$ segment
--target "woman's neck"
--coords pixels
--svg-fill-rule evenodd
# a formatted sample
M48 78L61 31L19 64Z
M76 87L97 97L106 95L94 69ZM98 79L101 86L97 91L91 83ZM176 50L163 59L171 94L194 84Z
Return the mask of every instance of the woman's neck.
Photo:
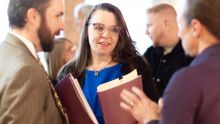
M112 59L112 57L110 56L93 56L91 62L87 67L87 69L94 70L94 71L98 71L108 67L110 67L116 64Z

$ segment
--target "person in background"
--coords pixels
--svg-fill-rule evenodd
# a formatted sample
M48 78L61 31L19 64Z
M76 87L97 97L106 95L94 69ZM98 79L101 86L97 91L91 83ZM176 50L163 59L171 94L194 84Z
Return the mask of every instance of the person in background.
M76 5L73 10L73 15L77 31L80 33L83 27L83 25L84 21L87 16L91 11L93 9L93 5L92 5L85 3L80 3Z
M37 52L42 51L48 52L52 50L54 45L54 36L59 34L60 30L63 30L64 23L62 19L64 12L64 0L9 0L8 15L10 30L5 39L0 45L0 71L0 124L50 124L67 124L66 116L61 105L58 97L56 96L51 83L47 76L47 74L40 63Z
M85 21L84 26L81 33L80 44L74 60L72 60L62 69L58 75L58 80L62 79L70 72L79 82L85 96L97 119L100 124L104 124L103 116L101 111L101 107L98 100L97 90L97 86L104 83L123 76L136 69L139 75L142 75L142 79L144 91L153 101L157 101L159 97L156 87L154 83L151 78L150 69L148 65L140 55L136 49L128 31L125 21L121 12L118 8L111 4L106 3L102 3L95 6L87 17Z
M75 54L76 46L73 42L66 38L59 38L55 40L55 45L53 50L49 53L47 53L46 58L48 65L49 78L50 78L54 86L58 83L57 82L56 78L59 71L62 67L64 65L73 58L74 58Z
M220 0L185 0L181 2L182 8L180 13L180 17L178 17L179 25L179 35L182 39L183 48L186 53L191 56L197 56L190 65L189 67L186 67L175 73L170 82L164 94L163 98L162 117L159 116L160 112L157 111L160 109L157 104L144 95L142 91L136 88L132 88L132 92L124 90L121 95L124 101L121 105L121 107L130 112L140 123L147 124L216 124L220 124L220 117L219 119L220 112L220 94L219 90L220 84L219 82L220 78L219 74L220 72L220 27L219 29L220 21L219 12ZM134 102L133 107L126 103L130 102Z
M172 75L178 70L185 66L189 65L192 60L192 58L188 56L185 55L181 42L181 40L178 36L178 25L176 19L177 14L175 10L171 5L162 3L160 4L154 5L154 6L148 9L147 10L147 19L146 23L147 27L146 29L146 33L151 39L153 43L153 45L147 49L143 56L146 58L149 63L152 70L152 75L161 96L162 96L163 93Z

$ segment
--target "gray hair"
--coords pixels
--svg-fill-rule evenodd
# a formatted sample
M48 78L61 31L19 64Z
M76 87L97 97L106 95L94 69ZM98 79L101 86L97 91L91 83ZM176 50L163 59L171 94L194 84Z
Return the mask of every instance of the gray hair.
M73 13L74 18L77 18L79 13L81 12L85 15L88 15L91 11L93 9L93 5L92 5L85 3L79 3L81 4L77 4L74 8Z

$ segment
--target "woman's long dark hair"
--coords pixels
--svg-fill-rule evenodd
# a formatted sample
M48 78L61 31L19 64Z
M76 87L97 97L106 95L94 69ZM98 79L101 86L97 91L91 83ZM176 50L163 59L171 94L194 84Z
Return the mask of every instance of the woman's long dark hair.
M125 21L121 12L118 8L111 4L107 3L103 3L95 6L85 20L83 28L81 34L80 39L80 43L78 51L77 51L75 60L72 61L67 64L61 71L59 75L60 79L64 77L67 74L71 72L74 77L77 78L81 75L91 61L91 49L89 44L88 35L88 26L90 22L90 20L93 16L94 12L98 10L104 10L112 13L116 16L117 23L121 28L121 30L119 36L118 42L112 54L112 60L115 62L119 63L126 64L130 63L133 59L135 57L139 54L134 45L135 45L134 41L132 40L127 27Z

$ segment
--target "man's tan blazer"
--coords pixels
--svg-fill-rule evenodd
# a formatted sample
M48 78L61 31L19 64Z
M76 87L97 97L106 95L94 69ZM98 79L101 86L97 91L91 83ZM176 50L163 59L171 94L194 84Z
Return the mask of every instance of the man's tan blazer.
M0 124L61 124L66 123L64 118L59 111L54 100L48 80L45 74L43 69L25 45L17 38L13 35L9 33L4 41L0 45Z

